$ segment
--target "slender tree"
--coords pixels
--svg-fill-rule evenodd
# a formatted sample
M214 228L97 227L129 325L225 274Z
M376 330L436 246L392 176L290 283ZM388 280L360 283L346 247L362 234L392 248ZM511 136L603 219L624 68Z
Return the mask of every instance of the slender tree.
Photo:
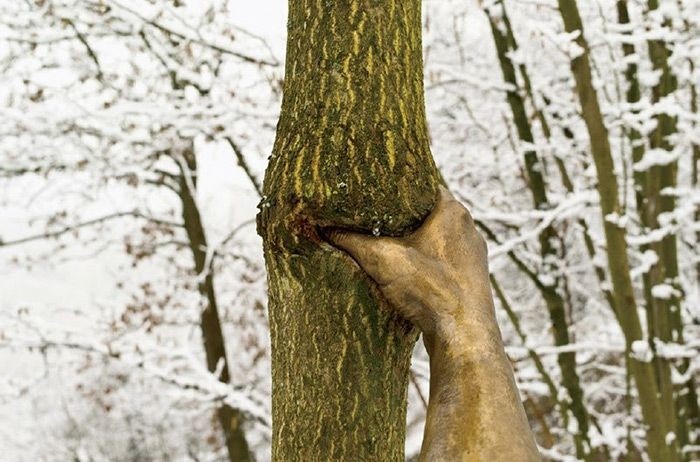
M637 76L638 66L633 58L636 52L635 44L624 42L622 46L623 54L628 60L624 74L627 87L625 94L626 102L633 106L639 104L641 99L641 90L639 81ZM635 194L635 200L640 223L645 228L649 227L648 215L646 211L648 201L647 197L648 187L647 172L639 169L633 169L633 175ZM646 150L642 134L634 126L625 131L631 145L631 158L633 165L641 161ZM652 294L652 282L650 273L647 271L642 275L644 300L645 306L648 312L653 313L655 304ZM630 17L626 0L619 0L616 4L619 24L630 27ZM654 317L651 313L647 318L648 325L653 322ZM645 244L640 247L643 252L649 250L649 245ZM650 332L655 331L652 327L648 326ZM633 109L634 113L638 112Z
M406 394L410 356L417 335L409 324L392 313L370 282L349 257L324 244L320 228L341 226L366 233L400 235L416 227L435 205L439 175L430 154L424 110L421 33L421 3L417 0L327 2L289 1L287 59L283 101L277 136L266 174L258 224L263 241L268 274L272 361L273 460L403 460Z
M550 206L547 194L547 184L544 174L544 167L534 147L534 137L526 109L524 97L517 79L516 69L509 57L509 52L514 51L514 41L509 38L510 25L503 1L491 7L497 9L495 15L487 8L487 13L500 67L505 81L511 87L506 95L519 138L530 147L524 154L528 185L532 195L534 208L544 210ZM558 238L556 229L550 225L539 236L540 250L544 272L552 275L552 283L541 285L541 292L550 316L555 345L561 346L571 344L568 324L566 318L565 301L562 295L562 283L559 270L554 263L559 260L554 244ZM588 434L589 421L578 374L576 370L576 352L564 352L558 356L558 363L561 371L563 384L569 396L569 400L564 401L562 412L564 422L568 424L570 410L575 418L579 429L574 435L577 457L589 460L591 456Z
M609 132L604 122L592 76L588 43L584 37L582 20L575 0L557 0L566 32L577 34L575 40L582 52L570 62L581 107L581 114L588 131L592 155L596 169L604 232L608 250L608 262L612 283L615 303L628 351L632 350L636 342L642 340L643 333L638 313L630 272L625 231L615 220L623 213L618 194L618 186L609 139ZM641 408L647 428L647 439L649 458L655 462L680 461L679 442L666 437L676 429L665 400L659 400L659 387L654 367L642 358L631 356L628 362L637 386Z
M660 241L652 243L651 247L658 257L658 261L649 272L652 288L662 284L673 287L671 293L662 297L652 295L652 299L647 311L647 317L649 321L650 345L653 352L661 398L665 401L664 407L668 414L667 419L675 420L673 385L670 378L670 362L657 354L657 341L666 342L677 341L682 342L682 326L680 308L681 297L676 244L676 234L672 232L666 234ZM646 216L646 223L652 231L661 228L660 214L673 212L675 205L675 197L667 192L666 188L674 188L676 184L677 161L672 161L662 165L653 165L648 168L646 179L645 209L640 212ZM662 40L649 40L647 45L652 66L660 74L658 83L652 87L652 103L657 104L677 89L677 80L668 66L669 49ZM650 137L650 145L652 149L666 151L670 156L673 146L669 137L676 132L676 118L664 111L655 117L657 125ZM658 8L658 2L650 0L648 5L650 12ZM675 434L680 433L678 427ZM661 28L667 24L660 24Z
M689 443L689 432L697 418L698 410L696 388L692 375L679 387L672 384L670 371L673 366L669 360L656 354L656 341L684 343L682 315L683 290L680 286L676 232L666 232L660 241L643 245L641 251L653 250L659 259L643 276L643 290L651 348L655 353L654 361L661 397L665 402L665 407L670 414L668 418L676 423L676 435L682 445ZM634 169L635 193L638 213L641 225L649 231L660 228L659 214L671 214L675 208L675 198L666 192L677 185L678 160L672 160L664 165L653 165L646 169ZM652 67L659 73L658 82L652 87L651 96L652 103L657 104L669 97L678 89L678 83L669 63L670 50L665 42L659 39L648 40L647 46ZM656 117L656 126L649 139L649 145L653 149L667 151L669 159L673 159L674 142L671 138L677 131L676 118L662 110ZM635 104L641 100L640 85L637 76L637 64L630 58L625 71L627 86L626 98L628 103ZM642 161L646 151L642 135L632 127L627 133L632 145L632 160L635 164ZM618 19L621 24L630 26L630 17L626 0L618 0L617 5ZM660 284L667 284L674 289L668 298L653 297L653 287ZM633 57L636 50L632 43L625 42L622 47L625 57ZM647 16L659 7L658 1L649 0ZM678 365L683 374L689 367L687 359L681 359ZM691 86L690 108L693 112L694 96L694 87ZM670 28L670 23L665 21L656 27Z
M680 437L688 439L680 442L693 446L694 450L684 452L688 461L700 453L700 433L696 429L700 428L700 406L697 383L694 377L691 373L688 380L683 384L679 393L678 420L681 425L685 425L686 431L681 433ZM691 187L697 189L699 185L700 145L697 141L691 140L691 152L690 183ZM690 97L689 108L691 114L697 114L699 109L698 104L698 86L692 82L688 82ZM683 19L684 33L693 34L693 27L683 12ZM686 374L690 366L688 359L682 359L679 369L682 374ZM688 62L688 70L690 75L694 75L696 71L696 65L695 60L691 58ZM700 282L700 258L695 263L696 282ZM700 222L700 207L694 212L694 222ZM700 242L700 230L695 233L695 243ZM683 322L680 313L674 318L675 322ZM678 5L682 12L684 8L683 2L678 1ZM681 334L683 324L677 325ZM697 121L692 126L697 127ZM679 339L683 339L679 334Z
M208 370L216 375L222 383L230 384L230 373L214 282L214 276L207 250L207 240L198 205L196 200L197 164L193 144L190 139L184 149L173 148L172 157L179 166L178 191L182 206L182 217L194 263L195 274L198 279L198 290L204 302L200 320L200 326ZM230 462L248 462L252 459L243 428L243 416L240 411L223 402L217 410L217 417L222 429Z

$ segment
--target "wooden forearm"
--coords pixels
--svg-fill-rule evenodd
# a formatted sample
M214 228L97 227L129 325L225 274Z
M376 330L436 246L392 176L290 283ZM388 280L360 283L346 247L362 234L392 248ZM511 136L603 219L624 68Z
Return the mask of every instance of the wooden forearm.
M467 210L442 187L437 205L419 229L405 238L375 237L353 233L339 232L331 233L330 240L352 256L378 285L387 299L398 312L421 330L430 359L431 371L430 398L421 461L443 461L536 462L540 458L521 403L510 364L505 354L499 329L496 320L490 287L486 243L477 231Z
M493 315L492 302L482 300L487 306L464 308L463 313L478 314L457 328L463 332L449 344L433 338L433 345L428 346L431 373L429 405L420 462L437 461L510 461L534 462L540 459L515 383L512 368L504 351L499 330Z

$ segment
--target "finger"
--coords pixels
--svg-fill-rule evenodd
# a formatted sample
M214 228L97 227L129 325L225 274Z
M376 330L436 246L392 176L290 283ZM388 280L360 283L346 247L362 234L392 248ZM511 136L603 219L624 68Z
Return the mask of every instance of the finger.
M468 218L468 222L473 220L469 211L448 189L441 185L438 187L440 196L435 212L440 214L444 214L444 212L449 212L456 215L464 215Z
M432 210L423 223L413 234L410 238L414 245L426 241L429 243L433 241L437 235L445 235L446 238L455 231L455 225L465 220L471 222L471 218L465 207L444 187L441 184L438 188L438 199Z

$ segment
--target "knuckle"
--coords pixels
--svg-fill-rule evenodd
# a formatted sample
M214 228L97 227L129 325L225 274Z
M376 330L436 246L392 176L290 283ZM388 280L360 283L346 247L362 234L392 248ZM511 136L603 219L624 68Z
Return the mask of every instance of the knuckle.
M477 232L478 239L478 243L484 255L484 256L488 256L488 243L487 241L482 234Z
M463 219L469 224L473 224L474 223L472 215L466 207L460 203L458 204L459 208L459 216Z
M475 226L472 226L469 235L470 239L475 247L484 255L488 255L488 242L484 236L478 230Z

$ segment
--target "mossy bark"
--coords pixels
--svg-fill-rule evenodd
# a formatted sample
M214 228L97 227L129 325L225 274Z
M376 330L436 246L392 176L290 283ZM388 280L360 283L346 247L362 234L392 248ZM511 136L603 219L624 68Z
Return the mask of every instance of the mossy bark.
M420 0L326 2L305 0L289 0L287 59L283 101L277 136L266 174L257 228L263 239L269 286L269 309L272 349L272 403L273 425L272 459L276 461L378 460L399 461L404 457L406 395L410 357L416 334L412 326L393 313L376 289L349 257L324 243L319 231L322 227L343 227L367 233L401 235L417 227L436 202L439 176L429 150L423 96Z

